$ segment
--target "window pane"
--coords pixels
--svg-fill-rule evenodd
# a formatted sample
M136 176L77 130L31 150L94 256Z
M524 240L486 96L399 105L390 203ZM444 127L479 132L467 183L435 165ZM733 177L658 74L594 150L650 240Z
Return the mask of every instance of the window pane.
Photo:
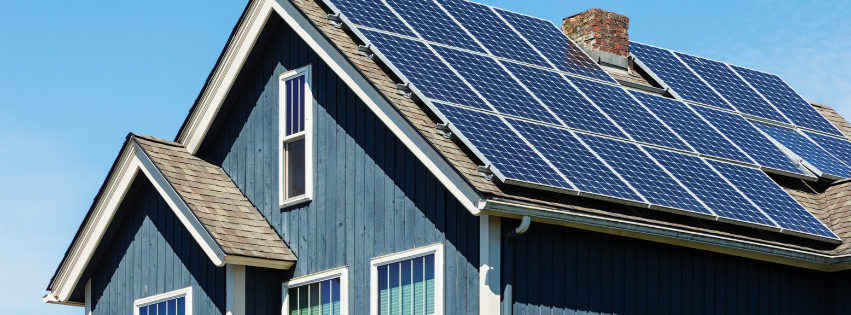
M171 300L167 302L167 315L177 315L176 312L176 300Z
M286 122L285 135L291 135L303 131L305 127L305 104L306 100L305 85L305 76L299 76L299 77L291 79L286 82L286 102L285 106Z
M434 255L429 255L424 257L424 262L425 268L424 273L426 304L426 314L435 314L435 303L434 299L435 293L435 266Z
M378 272L379 306L379 314L382 315L390 314L389 303L389 266L385 265L386 266L378 266Z
M413 315L425 315L425 297L424 293L425 289L424 274L424 257L420 257L413 260L412 272L413 284L414 284L412 300L413 306Z
M139 315L148 315L148 307L146 306L144 307L140 307L139 311Z
M309 301L309 290L308 286L303 286L298 288L299 296L298 301L299 299L299 308L300 310L299 315L308 315Z
M305 194L306 189L305 188L305 139L301 139L286 144L286 172L285 177L287 181L286 185L287 189L286 196L289 198Z
M402 311L402 315L412 315L413 300L412 295L412 273L411 271L412 261L409 260L407 261L400 262L401 276L401 298L400 303Z
M320 291L321 299L320 297L321 313L323 315L331 315L332 308L330 304L331 293L330 286L330 280L326 281L320 282Z
M177 315L186 315L185 312L185 297L182 297L177 299Z
M320 298L319 283L315 283L308 286L310 296L309 299L309 315L320 315L321 306L320 302Z
M293 95L293 87L294 83L291 79L286 82L286 91L285 120L286 120L285 135L290 135L294 133L293 130L294 130L292 122L293 122L292 116L294 103L295 103Z
M341 298L340 283L339 279L333 279L328 282L330 282L331 298L332 314L337 315L341 314L341 305L340 301Z
M293 288L288 290L288 294L290 315L299 315L299 299L298 288Z
M434 254L378 267L379 315L417 315L434 314L435 307L434 294L435 287L434 280Z

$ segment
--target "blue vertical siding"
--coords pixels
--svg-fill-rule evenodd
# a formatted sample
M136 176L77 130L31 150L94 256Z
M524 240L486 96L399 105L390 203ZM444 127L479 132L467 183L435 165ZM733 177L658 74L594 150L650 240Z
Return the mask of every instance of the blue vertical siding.
M133 304L135 300L191 286L193 287L192 297L194 314L223 314L225 303L224 281L225 277L224 268L218 268L212 263L153 186L142 174L135 180L145 182L135 197L124 201L129 204L128 213L119 224L117 231L111 240L106 240L100 244L107 247L102 258L96 265L91 277L92 310L94 315L109 314L133 314Z
M298 257L297 265L283 277L287 279L348 265L351 279L349 293L350 314L367 314L369 306L369 266L371 258L438 243L445 243L445 278L446 314L478 314L478 264L479 224L415 157L309 47L284 23L271 23L265 31L269 39L257 45L241 77L243 84L235 87L229 98L235 100L229 111L221 113L222 120L203 146L204 152L218 161L247 197L256 205ZM318 104L314 108L314 180L315 192L313 201L284 209L278 208L278 74L312 64L312 92ZM281 289L279 281L277 287L255 292L269 295L264 301L280 301ZM259 314L279 313L279 307L268 312L255 312ZM265 286L253 283L249 276L249 287Z
M534 222L528 232L514 239L515 256L502 259L513 259L514 279L503 278L503 285L510 282L514 288L513 314L784 314L851 314L851 288L847 284L851 278L851 271L828 273L689 248ZM519 224L518 220L503 219L504 235Z

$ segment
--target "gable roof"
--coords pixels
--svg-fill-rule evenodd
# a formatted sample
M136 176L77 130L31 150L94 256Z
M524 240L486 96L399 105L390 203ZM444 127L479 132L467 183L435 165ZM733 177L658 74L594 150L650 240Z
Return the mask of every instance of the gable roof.
M107 229L118 222L112 222L137 175L143 174L154 186L213 263L219 266L229 263L286 269L295 264L296 256L258 211L240 191L220 167L189 154L183 146L172 141L130 133L127 137L117 159L47 288L51 292L44 297L45 303L76 304L80 303L69 299L74 290L78 289L81 280L102 241L108 241Z

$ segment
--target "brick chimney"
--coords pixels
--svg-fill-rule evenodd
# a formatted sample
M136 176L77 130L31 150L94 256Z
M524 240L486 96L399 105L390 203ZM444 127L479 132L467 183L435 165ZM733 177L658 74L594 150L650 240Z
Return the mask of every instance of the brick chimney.
M588 53L598 63L625 69L628 67L627 58L629 52L628 47L628 35L629 19L624 15L599 9L590 9L583 12L572 15L563 19L562 31Z

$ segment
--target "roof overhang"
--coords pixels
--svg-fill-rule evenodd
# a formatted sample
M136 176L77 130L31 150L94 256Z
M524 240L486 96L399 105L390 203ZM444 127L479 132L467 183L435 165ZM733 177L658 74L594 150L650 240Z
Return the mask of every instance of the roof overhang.
M138 174L143 174L152 184L211 261L217 266L223 266L227 263L281 269L289 269L295 262L230 255L226 254L180 196L131 135L125 143L105 183L73 242L67 252L48 288L50 292L42 299L48 303L80 306L79 302L68 300L82 279L84 273L99 246Z

